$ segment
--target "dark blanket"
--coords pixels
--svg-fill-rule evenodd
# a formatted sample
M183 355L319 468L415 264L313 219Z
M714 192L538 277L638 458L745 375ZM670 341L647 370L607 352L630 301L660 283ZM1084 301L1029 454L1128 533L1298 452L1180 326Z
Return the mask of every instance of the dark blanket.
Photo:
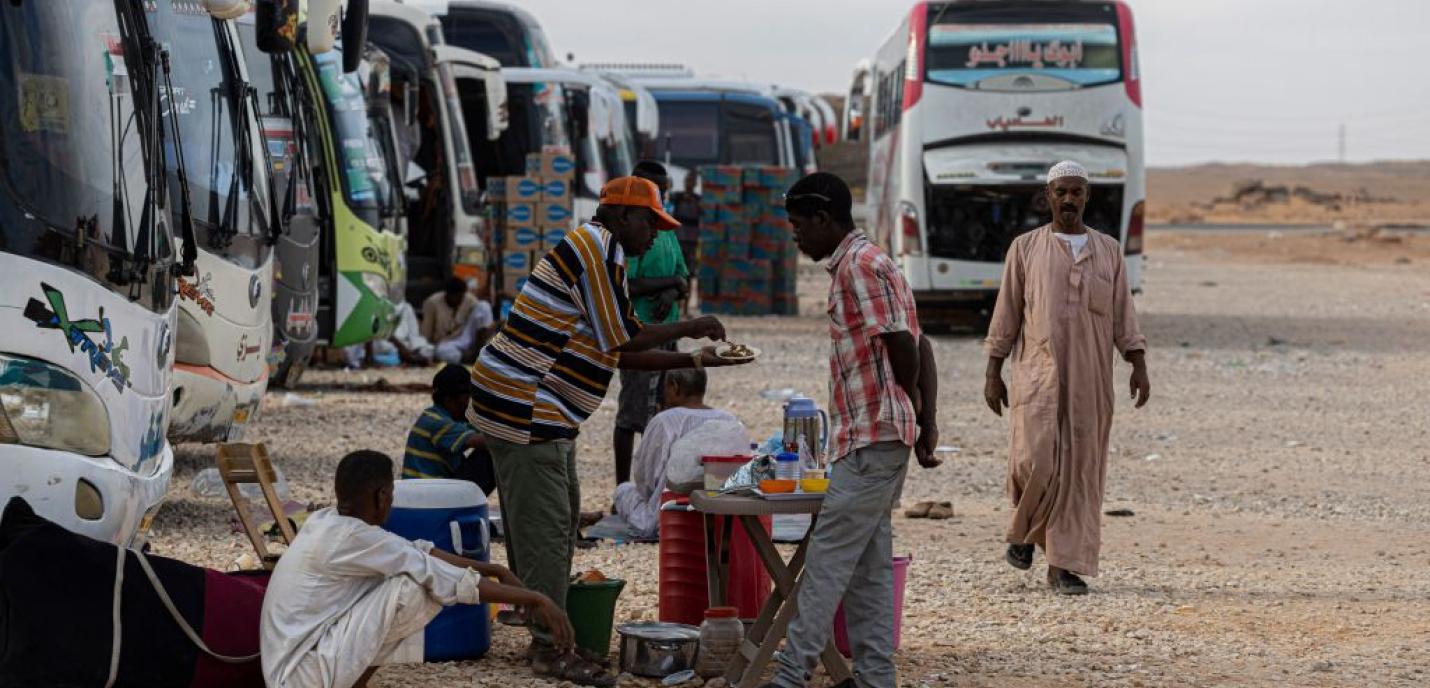
M108 676L113 636L112 611L116 547L71 532L37 515L21 497L13 497L0 517L0 686L103 687ZM222 666L207 657L200 663L200 653L171 617L133 554L127 554L121 597L121 649L117 686L184 688L191 685L262 687L261 669L257 661L236 667ZM216 652L238 654L256 653L262 585L161 557L149 556L150 563L180 613ZM206 608L219 614L206 615Z

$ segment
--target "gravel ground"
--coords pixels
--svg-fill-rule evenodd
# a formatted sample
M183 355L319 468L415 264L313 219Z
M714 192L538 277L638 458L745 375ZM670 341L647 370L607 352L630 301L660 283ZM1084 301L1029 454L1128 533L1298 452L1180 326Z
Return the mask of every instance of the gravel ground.
M1107 508L1131 508L1136 516L1105 519L1104 571L1086 599L1063 599L1045 592L1041 558L1031 572L1017 572L1001 562L1006 426L981 403L983 357L976 337L952 336L937 339L943 443L961 449L942 467L928 472L914 466L903 500L952 499L958 516L947 522L894 519L896 552L913 554L898 663L907 686L1425 685L1430 679L1430 547L1423 538L1430 515L1430 449L1424 400L1430 397L1425 338L1430 332L1430 275L1416 265L1319 265L1227 259L1201 241L1173 241L1153 233L1146 291L1137 301L1151 346L1152 403L1138 412L1123 402L1113 429ZM296 394L313 405L296 405L282 391L269 394L250 439L263 441L286 473L296 500L328 504L332 471L342 452L367 446L399 457L408 425L426 402L421 394L351 392L345 386L362 381L423 382L432 371L314 372ZM756 366L713 373L709 402L735 412L761 437L778 425L778 403L760 398L760 390L787 386L824 399L827 342L820 316L796 319L730 319L731 338L761 347L766 354ZM231 569L248 545L231 527L227 500L197 497L187 486L197 471L211 464L211 448L181 447L170 498L150 537L159 553L222 569ZM494 651L483 661L393 668L378 672L376 686L546 686L515 660L527 639L511 629L497 628ZM654 618L657 605L656 547L649 545L606 545L578 553L577 564L629 579L617 619ZM610 401L589 422L578 445L586 508L606 508L613 485L609 452L614 406ZM823 270L806 269L806 313L822 313Z

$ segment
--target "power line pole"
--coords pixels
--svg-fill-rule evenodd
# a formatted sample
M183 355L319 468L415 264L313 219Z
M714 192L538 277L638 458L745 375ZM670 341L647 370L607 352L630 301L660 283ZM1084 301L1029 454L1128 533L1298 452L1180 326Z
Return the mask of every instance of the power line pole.
M1339 161L1342 165L1346 163L1346 127L1344 123L1339 124L1338 141Z

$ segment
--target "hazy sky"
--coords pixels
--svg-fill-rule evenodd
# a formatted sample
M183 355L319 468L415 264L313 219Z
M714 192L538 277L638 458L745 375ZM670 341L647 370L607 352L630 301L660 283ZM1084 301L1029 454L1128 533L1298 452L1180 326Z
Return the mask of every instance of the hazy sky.
M1430 0L1132 0L1141 51L1149 165L1173 165L1212 160L1297 163L1337 159L1337 126L1346 124L1348 160L1430 159ZM853 63L873 52L913 4L910 0L519 0L543 24L558 56L574 53L577 62L612 61L682 62L705 74L773 81L822 92L844 92Z

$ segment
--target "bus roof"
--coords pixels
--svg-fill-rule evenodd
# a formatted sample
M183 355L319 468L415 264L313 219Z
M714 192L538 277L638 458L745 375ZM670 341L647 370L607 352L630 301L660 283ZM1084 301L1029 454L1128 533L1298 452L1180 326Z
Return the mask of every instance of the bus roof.
M725 100L766 106L783 115L783 108L772 98L763 94L747 92L735 92L711 90L695 90L672 89L651 91L657 101L715 102Z
M523 24L529 27L540 27L540 24L532 14L523 8L513 4L491 0L402 0L407 4L435 16L450 15L453 9L460 10L465 9L484 10L508 14L515 17Z
M427 38L424 32L427 26L436 21L432 14L419 8L412 4L408 4L394 0L372 0L369 4L369 14L401 20L417 28L425 44Z

